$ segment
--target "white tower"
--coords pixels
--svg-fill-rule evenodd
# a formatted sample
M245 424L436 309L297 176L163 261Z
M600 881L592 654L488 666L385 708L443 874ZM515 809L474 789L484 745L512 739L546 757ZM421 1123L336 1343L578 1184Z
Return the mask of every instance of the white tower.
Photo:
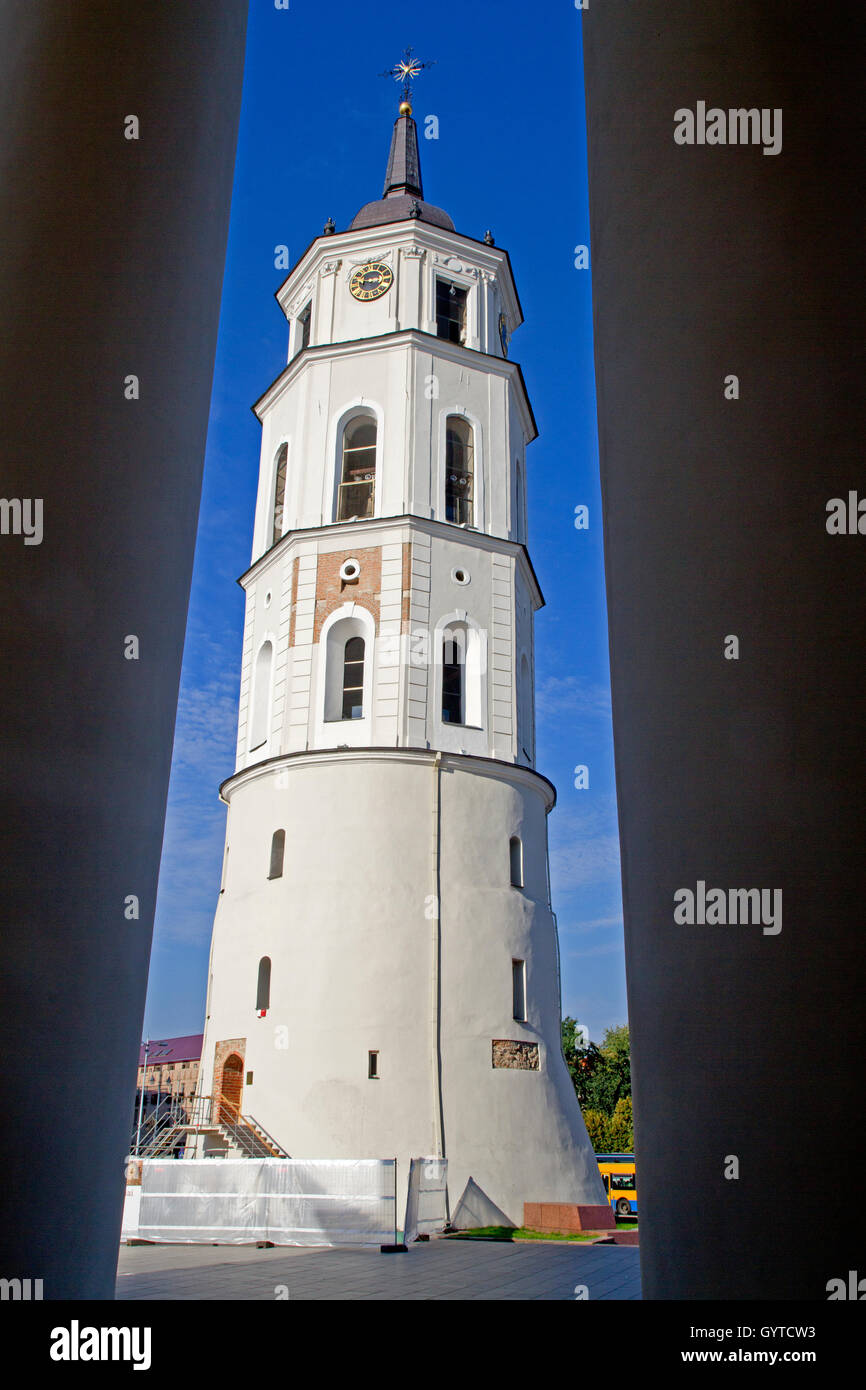
M604 1203L603 1187L561 1051L558 946L549 888L546 824L555 790L534 768L533 616L543 601L526 548L525 449L537 434L520 367L507 358L508 340L523 319L506 251L458 233L445 212L423 201L416 127L406 100L394 127L383 198L363 207L345 233L326 228L301 257L276 296L290 324L289 364L255 406L263 434L252 565L242 579L246 602L236 770L220 791L229 808L223 882L214 927L202 1066L203 1092L237 1101L294 1157L381 1157L446 1156L452 1208L470 1176L516 1225L522 1222L524 1201Z

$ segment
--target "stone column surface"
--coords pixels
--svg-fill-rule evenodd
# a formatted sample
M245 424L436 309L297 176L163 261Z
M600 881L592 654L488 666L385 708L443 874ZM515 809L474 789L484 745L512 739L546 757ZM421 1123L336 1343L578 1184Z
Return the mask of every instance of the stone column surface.
M4 311L0 349L0 620L2 740L0 906L2 952L0 1184L0 1277L42 1279L45 1299L112 1298L162 834L204 453L240 102L246 15L243 0L209 0L207 5L101 0L7 0L0 10L0 296Z
M583 14L596 372L615 746L621 840L644 1297L655 1299L827 1299L827 1282L864 1269L864 1210L856 1184L864 1168L863 1075L866 1039L864 690L866 686L866 534L828 533L828 501L866 492L863 368L863 12L861 6L766 0L712 6L677 0L608 0ZM722 888L728 917L732 890L768 889L766 914L759 923L676 922L675 893L686 888L699 899ZM766 112L759 143L730 143L731 110ZM704 135L714 107L714 142L676 142L688 108Z

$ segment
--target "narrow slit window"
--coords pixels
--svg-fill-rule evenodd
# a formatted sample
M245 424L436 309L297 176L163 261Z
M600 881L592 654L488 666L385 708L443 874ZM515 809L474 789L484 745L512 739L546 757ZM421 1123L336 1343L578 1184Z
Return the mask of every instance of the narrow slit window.
M281 877L283 873L285 842L285 829L276 830L272 837L268 878L273 879Z
M363 638L352 637L346 643L344 657L342 715L343 720L363 718L363 699L365 644Z
M259 963L257 981L256 1004L256 1010L260 1012L266 1012L270 1006L271 962L270 957L262 957Z
M522 841L517 837L511 837L509 844L510 858L510 880L512 886L520 888L524 887Z
M513 1017L515 1021L526 1022L525 960L512 959L513 1010Z
M368 1079L379 1079L379 1055L378 1051L368 1051Z

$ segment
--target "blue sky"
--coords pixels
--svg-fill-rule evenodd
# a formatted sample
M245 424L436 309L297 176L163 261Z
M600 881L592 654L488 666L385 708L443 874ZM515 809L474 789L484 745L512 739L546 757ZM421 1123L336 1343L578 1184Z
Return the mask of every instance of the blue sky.
M419 128L425 197L448 210L460 232L481 239L488 227L510 254L526 321L512 340L509 354L522 365L541 436L528 450L529 549L548 605L536 617L537 766L558 788L558 803L549 820L553 900L560 931L564 1010L587 1024L593 1037L626 1018L618 839L612 746L592 347L590 271L574 269L574 248L589 241L579 11L567 0L529 8L512 0L472 5L440 0L433 6L382 1L372 14L347 0L291 0L287 11L268 0L251 0L241 121L199 526L151 964L145 1034L159 1038L202 1029L211 924L219 886L225 819L217 785L233 771L243 615L242 593L235 580L249 565L261 430L249 409L286 363L287 325L273 297L286 272L274 268L274 247L286 244L293 264L331 215L342 231L362 204L380 196L399 88L380 76L411 42L418 56L437 61L417 82L414 109ZM439 116L439 140L422 138L427 114ZM573 788L575 765L589 766L589 789ZM574 529L574 508L589 506L589 530Z

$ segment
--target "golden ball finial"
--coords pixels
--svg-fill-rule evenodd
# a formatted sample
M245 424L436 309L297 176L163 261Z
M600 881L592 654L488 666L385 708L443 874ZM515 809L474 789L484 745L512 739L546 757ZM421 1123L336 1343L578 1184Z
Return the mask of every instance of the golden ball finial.
M402 116L412 116L412 107L408 99L401 102L399 109L399 114Z

